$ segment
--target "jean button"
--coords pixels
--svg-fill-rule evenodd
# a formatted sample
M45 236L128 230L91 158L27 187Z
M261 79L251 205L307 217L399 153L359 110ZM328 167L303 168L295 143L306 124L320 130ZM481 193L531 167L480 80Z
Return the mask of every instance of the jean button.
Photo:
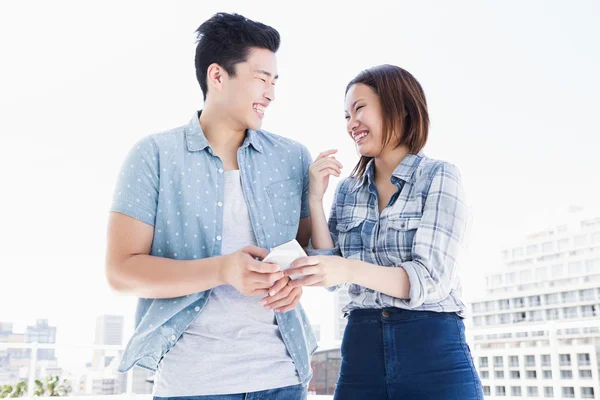
M390 312L388 311L383 311L382 314L383 317L388 317L390 316Z

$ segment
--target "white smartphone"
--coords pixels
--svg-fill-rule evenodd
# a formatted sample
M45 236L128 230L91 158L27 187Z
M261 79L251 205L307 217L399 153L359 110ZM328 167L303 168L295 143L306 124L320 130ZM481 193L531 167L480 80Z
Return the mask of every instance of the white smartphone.
M307 257L306 252L295 239L291 241L275 247L271 251L262 261L273 263L279 265L282 271L290 269L290 264L298 258ZM301 275L294 275L289 278L295 280L306 276Z

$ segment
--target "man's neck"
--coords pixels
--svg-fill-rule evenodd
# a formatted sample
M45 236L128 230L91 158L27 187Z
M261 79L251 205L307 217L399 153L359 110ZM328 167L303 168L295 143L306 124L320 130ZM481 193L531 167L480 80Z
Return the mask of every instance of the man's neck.
M226 153L237 150L243 143L246 136L246 129L240 127L238 123L230 116L221 112L215 107L205 107L202 112L199 121L201 127L204 134L214 151L218 154Z

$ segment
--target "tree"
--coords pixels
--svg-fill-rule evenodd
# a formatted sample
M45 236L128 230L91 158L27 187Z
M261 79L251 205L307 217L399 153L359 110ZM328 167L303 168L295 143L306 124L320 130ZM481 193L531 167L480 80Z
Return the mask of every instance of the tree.
M61 383L59 376L47 376L46 379L45 386L42 381L38 380L35 381L36 387L34 394L37 396L49 396L51 397L66 396L71 392L71 388L66 379L63 379Z

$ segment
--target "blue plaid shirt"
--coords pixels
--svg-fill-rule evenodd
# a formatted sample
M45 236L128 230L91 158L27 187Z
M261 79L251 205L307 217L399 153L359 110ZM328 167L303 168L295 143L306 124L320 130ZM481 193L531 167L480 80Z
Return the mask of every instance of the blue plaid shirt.
M380 216L378 208L378 197L374 179L374 161L370 162L362 179L349 177L341 181L337 187L328 224L336 248L325 250L312 250L311 254L324 254L339 255L347 259L360 260L377 265L405 268L410 282L410 300L400 299L354 284L348 286L350 302L342 311L348 312L354 309L395 307L404 309L443 312L454 312L464 318L465 306L461 300L461 285L457 274L459 259L469 219L459 171L453 164L431 159L420 153L407 155L394 171L391 180L398 189Z

